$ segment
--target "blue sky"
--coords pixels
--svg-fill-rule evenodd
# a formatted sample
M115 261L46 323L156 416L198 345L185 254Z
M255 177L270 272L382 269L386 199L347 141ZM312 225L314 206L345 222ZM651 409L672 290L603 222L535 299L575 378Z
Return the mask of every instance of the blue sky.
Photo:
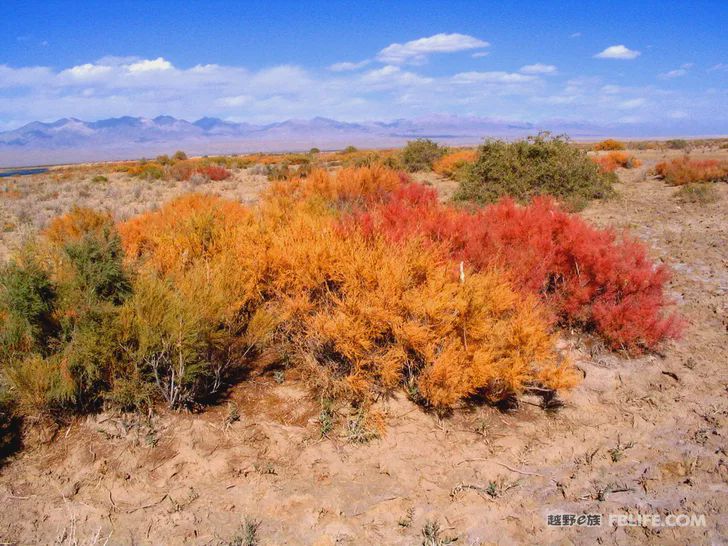
M627 1L575 2L408 2L162 2L41 2L4 0L0 20L0 130L16 127L29 121L76 117L86 120L125 115L153 116L167 114L192 120L207 115L238 121L263 122L322 116L351 121L451 114L541 123L556 120L580 123L640 127L647 133L727 134L728 126L728 1L642 2Z

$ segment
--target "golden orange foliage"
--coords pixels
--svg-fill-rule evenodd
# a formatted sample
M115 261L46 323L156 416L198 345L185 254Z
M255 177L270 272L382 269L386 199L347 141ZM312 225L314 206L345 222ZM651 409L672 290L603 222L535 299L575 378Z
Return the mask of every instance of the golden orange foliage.
M99 233L113 225L113 220L110 214L101 212L88 208L74 206L70 212L66 214L55 218L44 231L45 237L51 242L57 244L63 244L70 241L77 240L85 234L92 233Z
M590 156L590 158L598 164L602 172L613 172L618 168L638 168L642 163L641 161L628 153L624 151L612 151L605 154Z
M345 168L338 171L334 174L322 169L315 169L305 178L295 178L291 180L278 181L271 185L265 196L268 201L276 197L287 197L296 200L305 200L315 197L334 202L345 200L349 201L374 198L384 193L393 191L401 182L400 176L397 172L379 165L375 165L371 167L353 168Z
M463 150L444 155L433 163L433 171L441 175L450 177L454 175L458 169L467 164L472 163L477 159L477 150Z
M594 145L593 149L596 151L613 151L624 150L625 146L623 142L613 139L607 139Z
M559 357L543 311L536 298L516 292L499 271L466 272L462 280L438 245L425 244L415 239L400 243L365 236L356 230L342 231L335 211L325 203L369 199L399 184L399 174L378 166L336 172L315 171L306 178L276 183L257 209L249 210L238 203L210 196L193 195L175 200L159 210L136 218L119 226L127 255L142 268L168 279L194 298L213 299L227 305L229 321L243 315L236 308L273 326L270 343L317 388L329 395L367 402L378 392L404 387L427 404L444 409L474 394L496 401L534 386L566 390L576 382L572 367ZM231 334L245 328L230 328Z

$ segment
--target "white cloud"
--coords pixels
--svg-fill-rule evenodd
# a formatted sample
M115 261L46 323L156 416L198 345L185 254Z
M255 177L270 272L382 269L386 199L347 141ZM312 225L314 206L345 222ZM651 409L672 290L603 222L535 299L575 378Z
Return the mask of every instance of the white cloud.
M633 98L635 99L630 99L619 102L616 106L620 109L632 109L641 107L645 105L646 101L644 98Z
M687 69L682 68L676 69L658 75L662 79L672 79L684 76L688 73Z
M62 71L61 76L66 75L72 77L70 78L82 79L86 80L100 77L111 72L113 68L109 66L86 63L87 64L78 65L66 70Z
M42 83L53 77L53 73L49 67L29 67L13 68L9 66L0 64L0 89L21 86L30 86Z
M686 119L690 117L688 113L684 111L679 110L675 110L668 113L668 114L670 118L679 120L682 119Z
M728 63L717 63L707 70L710 71L724 71L728 72Z
M142 60L128 65L129 72L133 73L137 73L157 71L165 71L173 68L172 64L168 61L161 57L156 58L158 59L150 60Z
M553 65L544 64L538 63L527 65L520 68L520 72L526 74L553 74L557 72L557 67Z
M220 105L228 107L238 107L244 105L249 104L255 99L249 95L238 95L236 96L231 96L222 98L217 101Z
M163 58L106 57L95 61L62 68L0 66L0 126L13 127L29 121L76 117L89 120L126 115L152 117L162 114L193 120L205 116L265 123L290 118L310 118L318 115L344 120L409 118L438 112L537 121L552 117L586 120L595 123L609 123L624 115L637 114L651 120L677 120L671 112L685 112L691 120L708 120L715 124L715 113L726 92L719 90L686 93L678 88L660 89L653 86L617 86L599 77L563 78L548 65L538 63L515 70L443 72L432 76L427 70L414 68L411 62L370 66L361 70L311 71L296 65L270 66L260 70L211 63L179 68Z
M632 50L623 45L614 45L607 48L594 56L595 58L631 60L639 56L641 52L634 50Z
M360 82L370 89L377 89L381 90L389 88L398 88L428 84L432 82L433 80L408 71L404 71L397 66L391 65L385 65L384 67L366 72L360 78Z
M427 56L434 53L450 53L487 47L489 43L472 36L456 33L440 33L435 35L407 42L403 44L393 43L380 51L376 58L382 62L392 64L402 64L406 63L419 64L426 62Z
M570 38L578 38L582 36L582 33L580 32L575 32L570 35Z
M328 70L335 72L339 72L352 71L357 70L366 66L372 62L369 59L358 62L343 62L335 63L329 66Z
M536 81L538 77L516 73L511 73L500 71L479 72L475 71L457 73L452 78L453 82L459 84L482 83L504 84L525 83Z
M480 52L476 52L471 55L472 58L481 58L485 57L489 55L489 52L485 51L478 51Z

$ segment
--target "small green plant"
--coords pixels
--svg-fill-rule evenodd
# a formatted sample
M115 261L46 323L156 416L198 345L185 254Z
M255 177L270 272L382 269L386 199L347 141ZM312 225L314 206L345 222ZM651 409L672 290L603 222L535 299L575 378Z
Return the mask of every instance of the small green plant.
M92 182L97 183L103 183L108 182L108 178L106 176L102 175L97 175L92 178Z
M347 422L347 438L349 442L362 444L367 443L379 437L378 431L371 427L367 417L367 411L363 408L359 408L354 415L349 418Z
M720 200L720 195L712 183L690 183L680 187L680 189L674 193L673 197L683 203L706 204L714 203Z
M309 154L313 155L318 154L320 153L320 149L316 147L314 147L309 150Z
M414 515L415 511L413 507L409 507L406 511L405 515L399 518L398 525L403 528L407 528L411 527L414 519Z
M348 145L343 151L343 153L348 154L355 153L359 150L357 148L351 145Z
M445 154L446 150L433 141L428 139L418 139L413 141L409 141L401 153L401 163L406 170L411 172L432 170L433 163Z
M227 542L227 546L257 546L259 543L258 532L261 522L258 520L249 518L246 516L237 533Z
M224 422L226 427L230 426L234 423L240 420L240 413L237 404L233 401L229 401L227 408L227 414Z
M172 157L173 162L174 161L183 161L188 159L188 158L187 154L183 151L180 150L176 151Z
M611 460L615 463L622 459L626 450L631 448L635 445L632 441L625 444L622 444L619 436L618 435L617 444L614 448L609 450Z
M333 429L335 421L335 414L332 400L326 398L322 398L321 403L321 409L318 420L320 427L320 431L321 437L328 437L328 435Z
M457 541L457 537L443 537L441 534L441 528L439 522L435 521L427 521L422 530L422 535L423 539L421 545L424 546L445 546L453 543Z

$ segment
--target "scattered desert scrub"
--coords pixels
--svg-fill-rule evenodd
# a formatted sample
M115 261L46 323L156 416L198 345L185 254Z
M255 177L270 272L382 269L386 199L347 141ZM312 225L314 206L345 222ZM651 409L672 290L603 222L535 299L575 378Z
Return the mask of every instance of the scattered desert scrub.
M688 155L671 160L659 163L655 168L656 174L665 180L668 184L677 186L691 183L702 182L714 182L728 180L728 161L708 160L691 159Z
M598 143L593 146L593 151L619 151L625 149L625 145L623 142L613 139L608 139Z
M593 156L590 156L593 161L595 161L603 173L612 173L618 168L624 168L628 169L640 167L641 161L625 151L612 151L606 153Z
M689 141L682 139L673 139L665 141L666 148L672 149L683 150L689 147Z
M460 179L460 185L454 197L458 201L469 201L477 203L492 203L509 196L524 204L539 195L552 195L572 209L582 208L589 200L608 197L613 194L612 183L614 175L610 173L602 173L597 165L589 159L585 151L580 150L563 137L553 137L546 132L536 136L510 143L497 140L488 140L479 149L476 161L465 168Z
M446 154L438 159L433 164L433 171L443 176L454 177L458 171L466 165L474 163L477 157L477 150L462 150Z
M720 200L720 195L713 184L709 183L688 183L681 186L674 194L675 199L683 203L709 204L714 203Z
M509 199L473 212L439 204L434 190L411 182L398 188L388 201L383 201L347 218L373 237L383 236L396 241L423 237L437 245L446 247L455 264L462 262L477 271L488 271L494 266L506 272L516 288L541 297L559 323L598 332L614 348L623 348L633 353L655 348L659 343L680 333L680 320L666 312L670 302L663 292L669 276L666 266L656 266L648 259L645 246L627 236L619 237L612 231L592 228L577 216L560 210L550 198L539 198L527 206L519 206Z
M431 140L427 139L418 139L413 141L409 141L401 153L401 161L403 166L406 170L411 172L432 170L434 162L444 155L446 150Z

